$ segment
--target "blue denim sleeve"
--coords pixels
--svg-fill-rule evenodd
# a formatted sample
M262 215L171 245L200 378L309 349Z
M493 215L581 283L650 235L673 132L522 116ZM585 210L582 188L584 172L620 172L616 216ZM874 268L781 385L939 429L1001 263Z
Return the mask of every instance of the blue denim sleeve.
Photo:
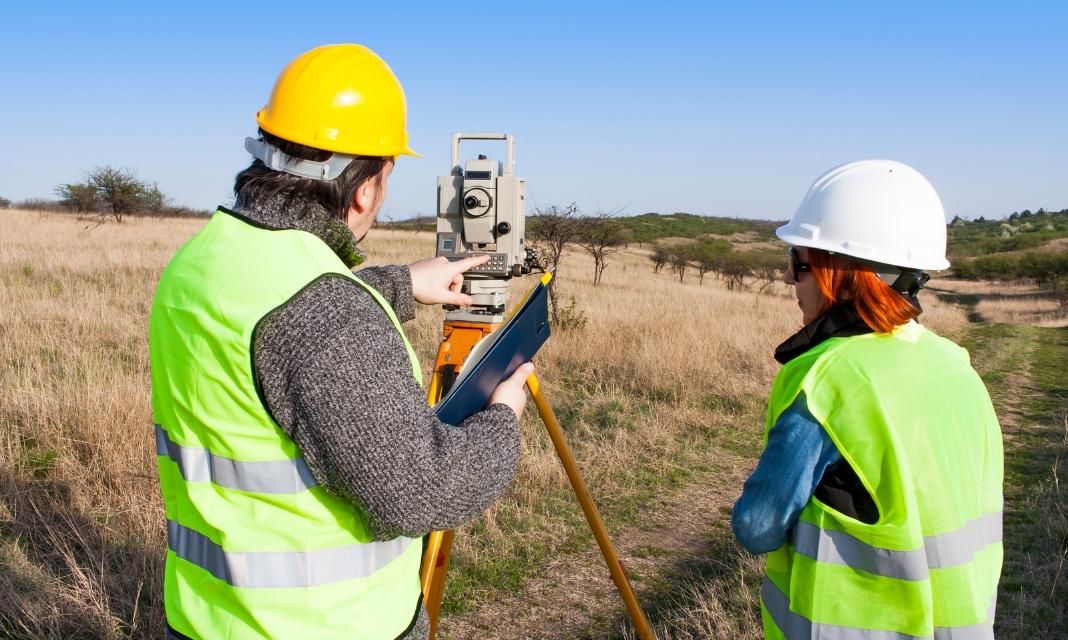
M732 528L738 540L749 552L757 554L771 552L786 543L788 532L796 522L801 512L815 491L826 469L842 457L820 424L808 411L803 394L787 410L782 413L769 433L766 447L759 460L756 468L744 484L742 495L735 504L732 515Z

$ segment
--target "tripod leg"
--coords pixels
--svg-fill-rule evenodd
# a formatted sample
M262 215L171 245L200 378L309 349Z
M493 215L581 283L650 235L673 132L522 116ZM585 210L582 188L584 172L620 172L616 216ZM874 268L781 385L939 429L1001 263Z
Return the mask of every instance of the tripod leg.
M448 561L454 536L454 530L432 532L429 537L427 551L424 559L423 586L424 602L430 622L430 639L435 638L445 584Z
M443 340L440 345L428 391L428 404L434 405L446 394L455 378L456 372L468 356L475 344L495 329L499 325L484 323L456 322L447 321L443 329ZM455 534L453 530L431 532L428 536L420 575L424 600L431 626L429 638L433 640L436 633L452 542Z
M655 637L630 584L629 579L604 526L603 522L582 478L560 426L551 407L542 393L536 376L532 374L528 379L527 384L538 410L540 416L547 430L592 531L596 539L614 582L623 600L639 638L643 640L651 640Z

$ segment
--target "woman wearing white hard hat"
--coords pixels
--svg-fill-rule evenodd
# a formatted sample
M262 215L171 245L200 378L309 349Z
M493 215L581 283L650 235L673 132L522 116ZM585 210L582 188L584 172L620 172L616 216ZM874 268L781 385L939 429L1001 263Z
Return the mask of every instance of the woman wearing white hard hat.
M964 350L916 322L921 310L916 295L928 278L927 270L947 269L945 213L934 189L920 173L902 163L876 160L849 163L828 171L814 182L790 222L777 230L778 237L792 246L784 280L794 286L805 327L777 348L775 356L783 365L771 389L766 426L766 448L734 508L732 523L736 536L751 553L769 553L761 600L765 635L770 638L993 638L994 607L1002 560L1001 525L1003 461L1000 429L988 395Z

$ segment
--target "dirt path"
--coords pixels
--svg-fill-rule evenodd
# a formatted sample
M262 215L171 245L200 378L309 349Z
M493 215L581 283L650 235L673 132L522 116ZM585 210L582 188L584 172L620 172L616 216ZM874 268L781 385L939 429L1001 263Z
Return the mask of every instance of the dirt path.
M1068 627L1068 487L1061 479L1068 475L1068 380L1063 371L1068 358L1068 329L1027 327L1022 325L986 325L973 330L975 347L982 347L975 365L987 383L1001 422L1005 446L1004 562L999 590L995 636L1002 639L1061 638Z
M466 613L443 620L440 636L451 640L465 638L599 638L623 634L628 625L625 609L595 543L584 551L555 558L539 571L528 576L521 593L505 597ZM741 485L754 462L717 451L716 469L695 478L679 491L655 501L646 508L638 524L613 534L613 540L643 605L663 596L665 583L681 567L706 560L712 538L729 534L729 509L739 494Z

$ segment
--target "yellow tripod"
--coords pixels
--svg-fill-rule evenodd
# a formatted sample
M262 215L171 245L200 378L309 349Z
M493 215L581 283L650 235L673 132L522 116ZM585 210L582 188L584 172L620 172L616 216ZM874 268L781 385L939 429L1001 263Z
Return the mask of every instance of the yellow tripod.
M601 551L612 578L623 600L639 638L643 640L651 640L654 636L630 584L629 579L610 539L598 511L589 494L554 412L543 394L536 375L531 374L526 383L534 400L540 417L546 428ZM439 348L428 393L428 403L435 405L446 392L475 345L500 325L465 321L445 321L443 331L443 340ZM424 599L431 624L430 639L435 638L454 530L432 532L428 538L421 574Z

